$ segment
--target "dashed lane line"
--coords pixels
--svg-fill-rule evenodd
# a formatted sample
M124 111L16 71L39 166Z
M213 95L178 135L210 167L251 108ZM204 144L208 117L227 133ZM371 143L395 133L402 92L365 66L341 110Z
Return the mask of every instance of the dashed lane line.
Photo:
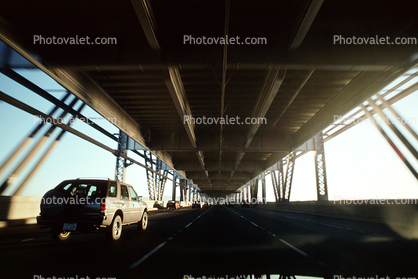
M245 217L233 210L228 208L231 211L240 217L246 220L252 224L253 225L267 232L271 235L275 237L277 237L276 234L257 224ZM306 257L310 257L309 255L300 249L296 247L288 242L280 238L279 239L282 243L286 245L298 253Z
M127 270L131 270L136 268L137 267L152 255L160 249L166 244L170 241L174 239L174 237L178 236L183 230L187 228L191 225L198 219L209 211L212 208L209 208L209 209L200 214L199 216L194 219L188 224L186 226L179 230L171 236L157 246L145 255L128 267Z
M286 241L280 238L279 240L286 245L295 251L302 255L306 257L311 257L308 254L298 248Z

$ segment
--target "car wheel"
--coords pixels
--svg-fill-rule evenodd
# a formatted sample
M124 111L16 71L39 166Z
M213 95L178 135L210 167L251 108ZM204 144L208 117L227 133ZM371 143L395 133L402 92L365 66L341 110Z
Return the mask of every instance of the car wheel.
M56 240L63 241L68 239L71 233L72 232L66 231L62 231L60 228L56 227L52 227L51 230L51 234L52 238Z
M148 223L148 213L146 210L143 214L142 218L141 219L138 223L138 227L140 231L145 231L147 229Z
M120 239L122 232L122 226L123 228L122 222L122 218L119 216L121 215L117 215L113 220L111 225L109 229L108 228L107 236L109 240L111 240L115 241Z

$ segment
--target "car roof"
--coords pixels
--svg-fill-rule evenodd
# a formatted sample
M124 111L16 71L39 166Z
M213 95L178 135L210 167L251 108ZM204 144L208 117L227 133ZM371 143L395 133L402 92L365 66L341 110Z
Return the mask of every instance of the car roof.
M70 179L62 181L60 184L66 182L82 182L86 183L97 182L107 182L105 181L112 182L117 182L119 181L108 178L77 178L75 179ZM122 182L118 182L122 185L134 187L132 185Z

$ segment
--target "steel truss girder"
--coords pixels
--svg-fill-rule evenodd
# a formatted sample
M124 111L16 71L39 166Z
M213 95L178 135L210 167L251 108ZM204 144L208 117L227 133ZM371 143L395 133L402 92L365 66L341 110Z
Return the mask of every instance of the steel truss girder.
M320 201L327 201L328 199L327 179L326 177L325 154L323 138L323 136L322 132L320 132L314 137L315 145L315 165L316 175L317 195L317 199Z
M276 172L275 170L272 170L271 173L272 184L274 192L275 200L277 203L280 199L278 187Z
M283 201L289 201L290 197L292 183L294 170L294 166L296 158L296 153L297 152L293 151L287 156L287 163L286 176L284 186L285 186L284 190Z
M127 155L127 147L128 137L125 133L120 130L119 132L118 141L118 149L117 147L118 154L116 160L115 176L115 180L122 182L125 182L126 162L126 159L120 154Z
M147 183L149 195L149 199L151 200L155 200L155 195L156 191L154 181L154 173L149 170L154 168L153 167L152 154L150 151L146 150L144 150L144 156L146 169Z
M156 170L158 173L162 173L163 176L157 175L155 173L155 180L157 192L156 197L158 201L162 201L163 199L163 195L166 182L167 179L166 178L168 173L168 169L166 168L164 168L163 162L157 158L156 161Z
M32 115L45 119L52 119L52 124L70 133L109 152L116 156L119 155L118 151L109 147L101 142L96 140L77 130L76 130L52 117L12 97L0 91L0 100L5 102ZM133 158L123 154L120 154L123 158L124 157L131 162L148 170L153 173L156 173L156 171L142 163L138 161ZM67 109L72 115L72 109ZM76 111L74 114L76 116L80 114ZM168 180L174 181L170 178L166 177L167 181ZM200 189L199 188L193 185L196 189Z
M147 150L144 150L145 164L147 168L146 171L148 188L150 200L154 200L161 201L163 200L163 196L169 170L168 169L161 160L157 158L153 159L153 156L151 152ZM173 184L177 177L174 174ZM153 172L149 169L154 169L155 165L155 172ZM175 193L175 186L173 186L174 195Z
M283 201L285 187L284 189L284 182L283 163L283 159L280 159L277 163L277 176L276 174L276 170L273 169L271 172L271 176L274 193L276 202L281 201Z

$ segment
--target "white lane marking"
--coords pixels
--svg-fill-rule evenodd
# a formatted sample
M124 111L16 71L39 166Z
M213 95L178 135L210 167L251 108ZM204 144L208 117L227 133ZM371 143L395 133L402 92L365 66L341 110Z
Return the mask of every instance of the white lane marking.
M21 240L21 242L26 242L31 241L34 239L32 238L28 239Z
M282 239L279 239L280 241L300 254L306 257L311 257L303 251L298 248L294 246L288 242Z
M311 257L308 254L298 248L294 246L288 242L280 238L279 239L280 241L286 245L300 254L306 257ZM248 219L237 213L231 209L230 210L232 211L242 218L248 221L255 226L260 228L271 233L272 236L276 237L276 235L267 230L251 221Z
M167 244L167 241L164 241L144 256L138 260L138 261L134 263L129 267L128 266L128 270L131 270L137 267L138 266L149 257L161 248L166 244Z
M329 266L321 261L317 261L318 264L326 268L329 268Z
M322 223L316 223L318 224L330 227L339 228L337 229L342 229L344 228L339 226L333 225Z
M189 226L193 224L193 221L191 222L184 227L184 228L188 228Z
M261 228L263 227L261 227L255 223L251 221L250 222L251 224L257 227Z
M137 261L130 266L129 265L128 270L131 270L137 267L138 266L153 254L156 252L176 236L183 231L181 229L178 231L170 237L165 241L160 244L152 250ZM197 217L185 227L183 228L186 228L191 225L194 221L198 219L198 217ZM199 217L204 214L211 209L211 208L199 215Z

